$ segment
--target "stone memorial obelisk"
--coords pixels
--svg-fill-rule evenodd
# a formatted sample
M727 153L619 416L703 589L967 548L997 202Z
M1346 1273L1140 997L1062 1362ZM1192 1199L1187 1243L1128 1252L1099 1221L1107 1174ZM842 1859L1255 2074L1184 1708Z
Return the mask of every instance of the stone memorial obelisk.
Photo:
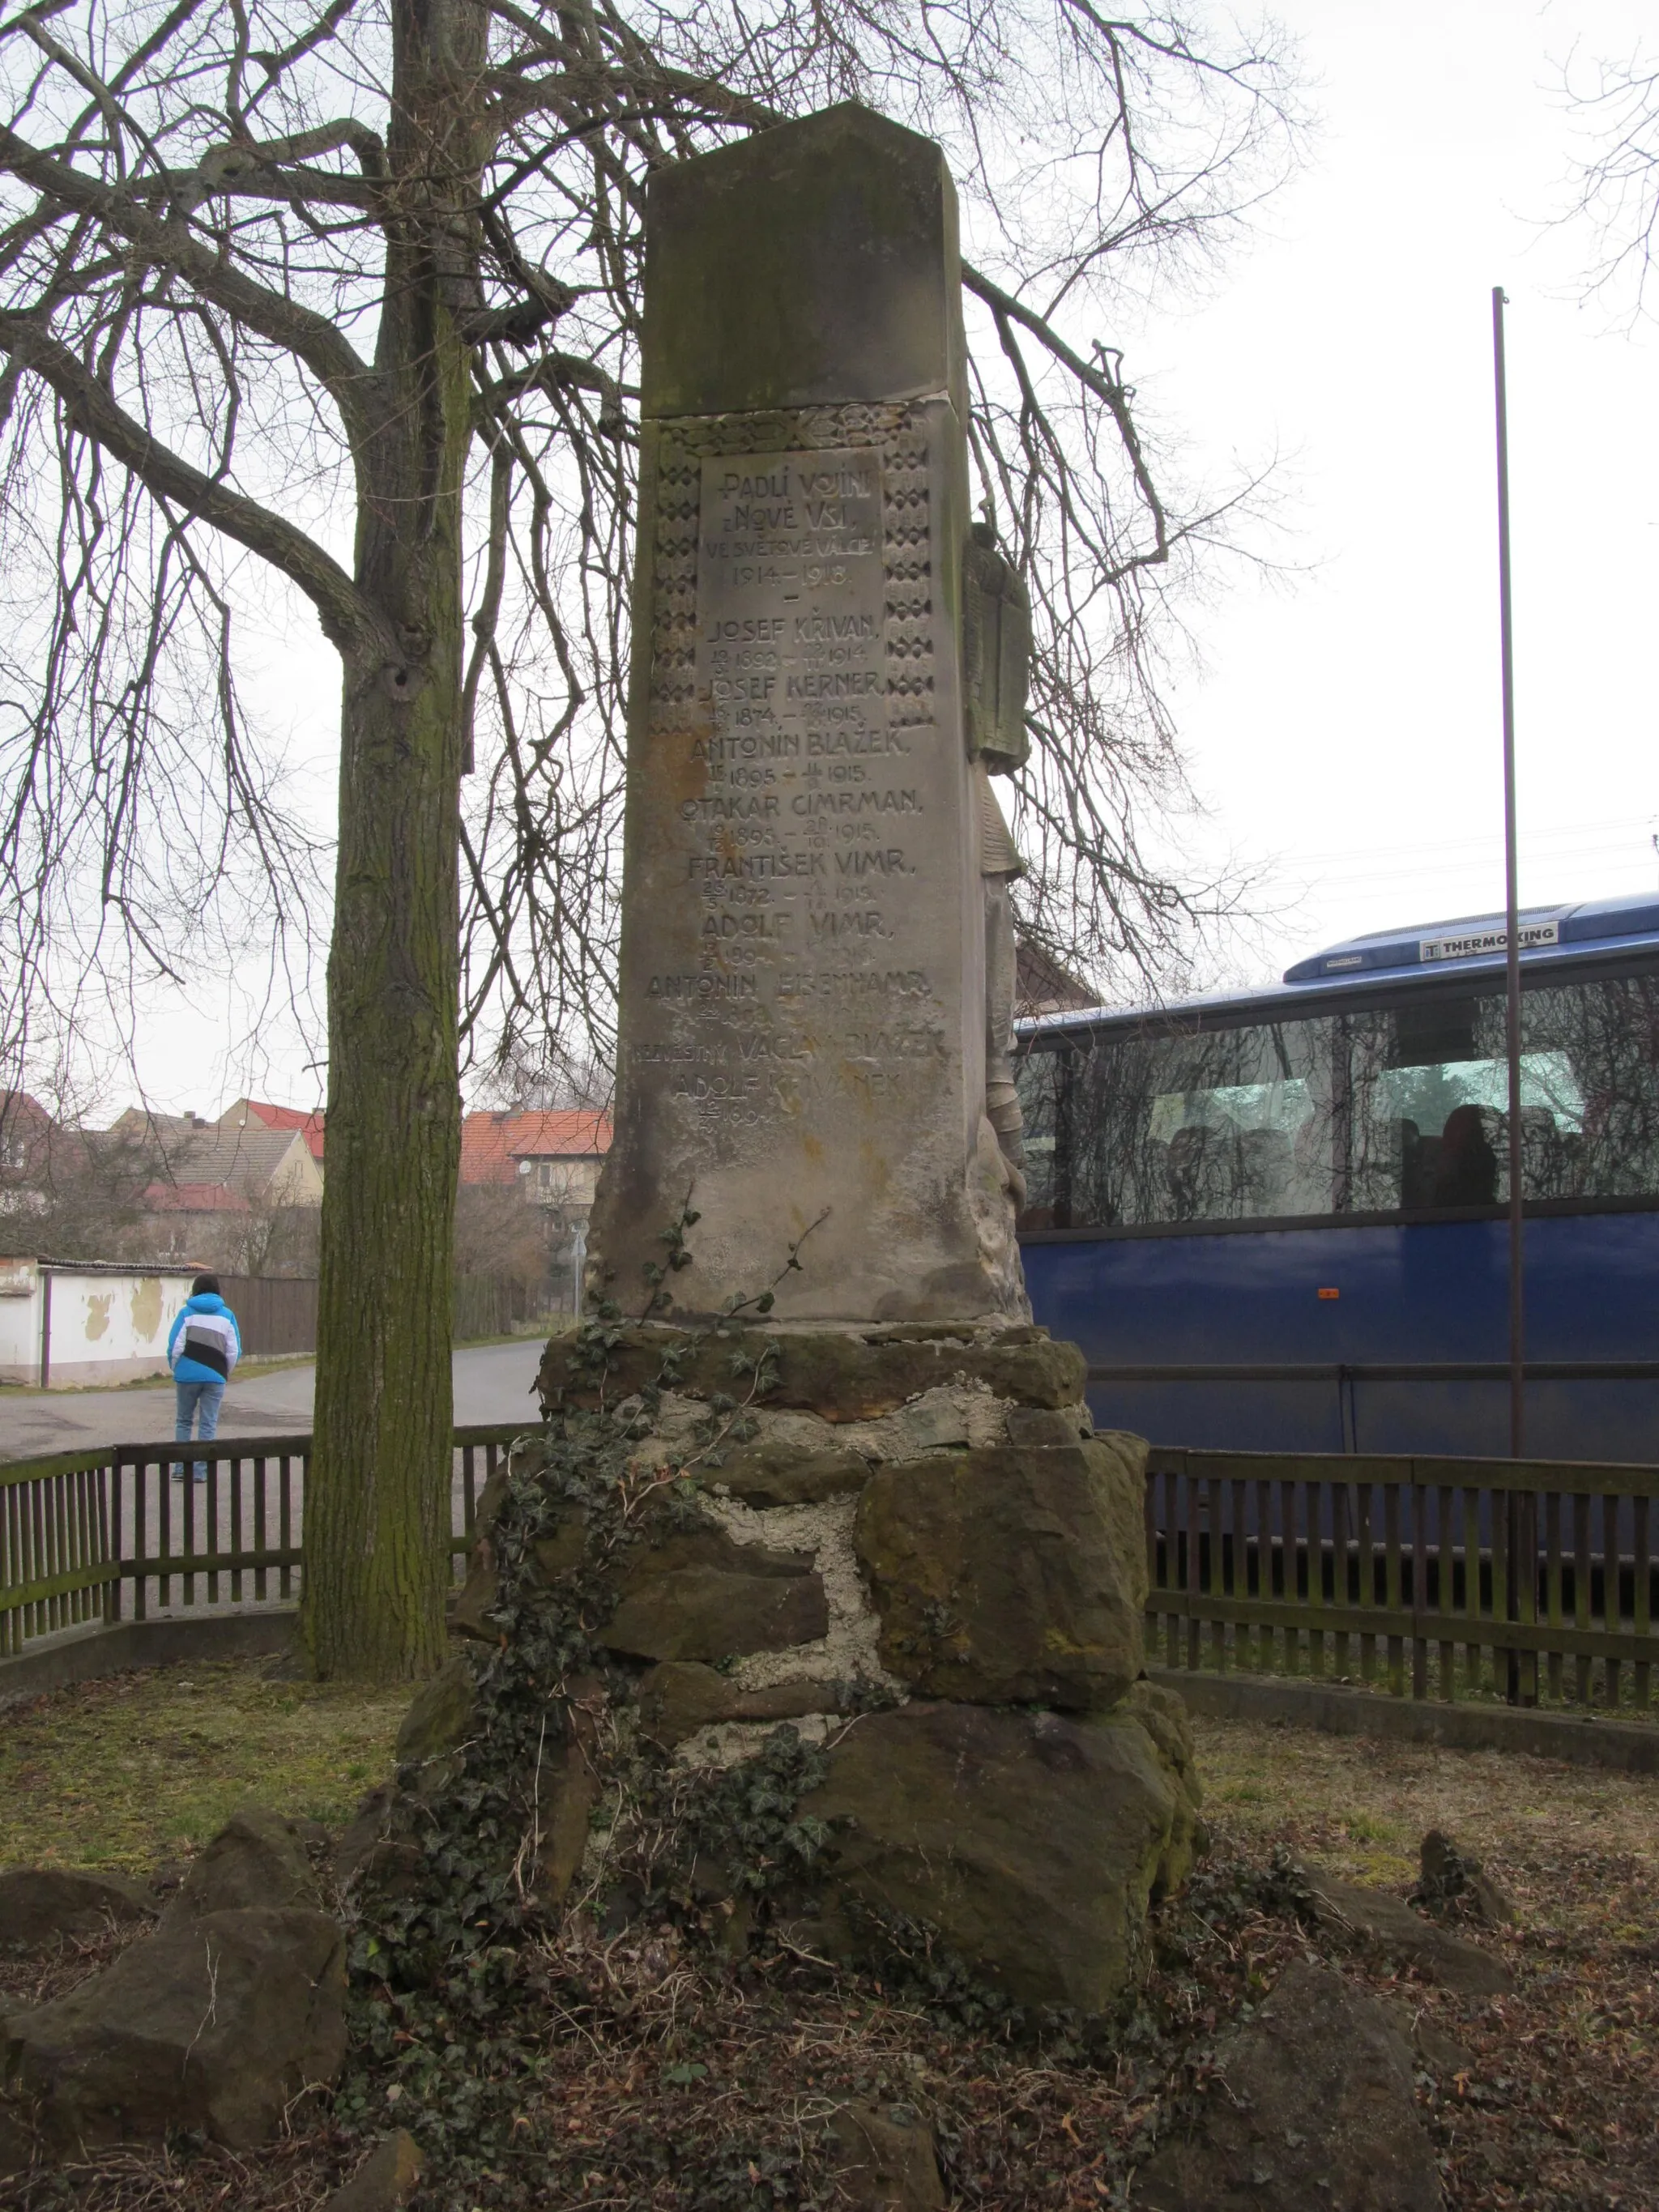
M955 193L939 147L850 103L661 172L650 185L647 223L641 469L623 880L619 1061L615 1138L595 1202L591 1280L627 1304L690 1194L692 1264L672 1275L664 1319L716 1313L761 1288L809 1228L811 1241L776 1294L779 1319L866 1322L1028 1317L1012 1223L1018 1181L988 1113L987 784L964 696L963 594L973 557L966 467L964 360ZM1005 1121L1012 1097L1006 1064L990 1071Z
M592 1225L598 1279L628 1325L550 1341L538 1378L550 1432L579 1453L611 1408L641 1489L630 1543L563 1486L541 1498L537 1574L574 1574L583 1631L611 1657L603 1695L632 1707L633 1742L693 1771L817 1747L815 1784L799 1803L829 1839L803 1883L761 1908L795 1915L810 1952L882 1966L893 1916L925 1927L1021 2002L1105 2013L1141 1971L1149 1901L1180 1883L1199 1842L1199 1789L1181 1700L1145 1680L1145 1443L1093 1431L1084 1355L1030 1320L1012 1227L1019 1173L1008 884L1021 866L988 781L1022 759L1030 609L1018 577L969 513L954 195L937 147L848 104L659 173L647 202L641 498L628 778L618 1114ZM570 1807L547 1831L586 1839L594 1762L567 1731ZM491 1637L499 1563L483 1541L455 1620ZM749 1301L783 1269L772 1311ZM672 1257L662 1238L693 1211Z

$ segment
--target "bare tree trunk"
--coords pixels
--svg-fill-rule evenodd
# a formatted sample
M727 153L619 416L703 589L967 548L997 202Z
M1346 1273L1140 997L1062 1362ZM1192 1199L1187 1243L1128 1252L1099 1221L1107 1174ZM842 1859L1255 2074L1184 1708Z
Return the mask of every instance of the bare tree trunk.
M316 1674L382 1681L418 1678L441 1662L449 1570L452 1268L461 1113L458 1078L459 789L462 757L461 491L471 422L469 359L453 280L459 205L476 201L477 157L467 122L483 25L472 0L402 1L394 11L393 126L388 145L389 193L394 200L376 364L376 430L358 458L357 581L403 645L401 659L346 656L336 914L329 968L330 1065L313 1458L307 1506L302 1638Z

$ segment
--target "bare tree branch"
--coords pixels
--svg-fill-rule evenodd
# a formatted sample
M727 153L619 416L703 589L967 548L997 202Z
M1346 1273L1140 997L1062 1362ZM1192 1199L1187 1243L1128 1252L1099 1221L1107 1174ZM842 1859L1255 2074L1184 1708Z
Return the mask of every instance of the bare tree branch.
M399 658L397 642L348 574L307 536L268 509L212 479L157 441L70 353L27 317L0 309L0 343L19 364L40 375L59 396L76 426L140 478L160 499L174 502L270 562L313 599L329 638L343 651L361 652L378 646L389 658Z
M1589 149L1576 167L1573 197L1566 218L1588 226L1598 251L1586 274L1585 292L1615 300L1622 290L1629 298L1626 315L1632 323L1650 312L1648 289L1659 250L1659 64L1649 63L1638 46L1626 59L1596 63L1588 76L1570 66L1564 75L1566 102Z
M3 126L0 126L0 167L33 187L52 206L92 217L107 234L127 240L154 266L178 272L204 297L267 338L295 353L327 387L342 410L349 433L366 435L371 426L367 404L372 380L368 368L331 321L292 298L254 283L215 254L179 222L162 222L122 192L114 191L35 149Z
M471 775L463 800L463 1021L478 1051L511 1048L520 1030L606 1036L615 958L615 855L623 774L644 191L653 169L838 98L860 97L945 140L981 242L964 278L975 343L972 446L981 491L1031 591L1039 641L1034 757L1016 825L1032 860L1024 918L1071 958L1172 975L1224 892L1166 881L1143 857L1141 824L1185 799L1158 657L1177 597L1228 526L1231 497L1182 501L1117 354L1089 335L1114 324L1120 281L1173 283L1248 213L1295 138L1284 52L1269 33L1207 40L1178 17L1070 0L1000 0L957 18L766 0L758 13L665 0L603 0L554 13L516 0L479 0L489 27L481 64L425 107L390 102L387 18L343 0L188 0L131 19L97 0L15 17L0 71L12 107L0 133L0 528L54 560L27 453L58 449L66 524L49 708L70 719L124 666L136 702L162 696L173 653L225 667L229 727L238 653L209 591L242 604L199 538L205 526L306 592L335 639L374 635L374 653L424 663L430 635L381 605L361 533L398 504L375 483L437 423L439 327L398 320L423 277L467 354L471 452L453 494L428 472L413 496L428 535L459 500L469 598L458 706ZM137 510L89 457L100 449L163 503L182 593L162 639L142 644L108 562ZM143 884L146 711L137 703L109 896L137 916L155 908Z

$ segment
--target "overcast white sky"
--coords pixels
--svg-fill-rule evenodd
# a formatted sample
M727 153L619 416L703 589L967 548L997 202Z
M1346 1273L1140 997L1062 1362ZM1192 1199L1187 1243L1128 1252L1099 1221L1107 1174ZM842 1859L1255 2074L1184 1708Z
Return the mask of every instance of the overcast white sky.
M1653 9L1620 0L1288 0L1277 11L1301 40L1322 124L1306 171L1270 205L1265 234L1200 312L1162 319L1144 335L1136 380L1169 419L1186 425L1214 464L1279 453L1283 552L1305 572L1286 586L1237 585L1200 629L1205 674L1178 687L1177 714L1199 788L1212 811L1205 847L1262 867L1263 921L1238 960L1240 975L1268 979L1303 951L1368 929L1491 909L1504 899L1490 289L1507 289L1522 899L1543 902L1659 888L1659 773L1653 672L1659 598L1659 330L1614 330L1607 307L1579 305L1575 279L1593 250L1583 231L1547 227L1562 206L1573 134L1558 94L1565 56L1628 55L1644 31L1659 52Z
M1259 872L1259 923L1233 953L1239 978L1268 979L1307 950L1362 930L1489 909L1503 899L1490 291L1509 290L1522 898L1543 902L1659 887L1659 769L1652 675L1659 567L1659 330L1614 329L1606 307L1578 305L1574 276L1593 252L1584 233L1546 228L1563 204L1573 135L1558 90L1566 55L1627 54L1653 22L1651 7L1622 0L1283 0L1277 12L1300 40L1320 125L1305 170L1267 210L1259 241L1237 257L1207 302L1164 312L1126 340L1131 375L1166 426L1189 441L1189 465L1222 475L1278 454L1279 531L1267 544L1296 574L1264 585L1241 570L1199 629L1205 670L1180 680L1175 703L1207 820L1191 832L1194 866L1230 855ZM211 1008L185 1017L158 1002L139 1027L139 1069L157 1105L210 1110L242 1089L316 1103L322 1078L280 1026L267 1030L264 1064L226 1063L212 1047L227 1031ZM322 658L301 654L302 696L272 698L301 754L331 758L337 695Z

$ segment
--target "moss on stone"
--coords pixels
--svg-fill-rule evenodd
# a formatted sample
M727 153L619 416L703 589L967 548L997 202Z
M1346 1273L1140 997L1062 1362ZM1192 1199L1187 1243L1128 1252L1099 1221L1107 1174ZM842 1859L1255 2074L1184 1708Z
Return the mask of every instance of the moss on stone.
M1041 1703L1073 1711L1104 1711L1119 1702L1142 1670L1146 1582L1139 1473L1110 1445L1100 1442L1054 1448L1007 1447L941 1455L880 1470L860 1495L854 1540L882 1619L881 1661L893 1673L924 1695L992 1703Z
M1086 1362L1079 1348L1035 1331L1000 1332L941 1329L931 1336L864 1334L847 1329L782 1331L735 1328L696 1332L647 1323L617 1329L604 1388L612 1403L663 1379L674 1389L716 1402L745 1399L762 1362L766 1363L756 1401L769 1407L796 1407L815 1412L831 1422L860 1421L888 1414L928 1389L961 1376L1018 1404L1057 1409L1077 1404L1086 1384ZM552 1406L597 1404L600 1388L564 1339L549 1345L538 1379L544 1399Z

